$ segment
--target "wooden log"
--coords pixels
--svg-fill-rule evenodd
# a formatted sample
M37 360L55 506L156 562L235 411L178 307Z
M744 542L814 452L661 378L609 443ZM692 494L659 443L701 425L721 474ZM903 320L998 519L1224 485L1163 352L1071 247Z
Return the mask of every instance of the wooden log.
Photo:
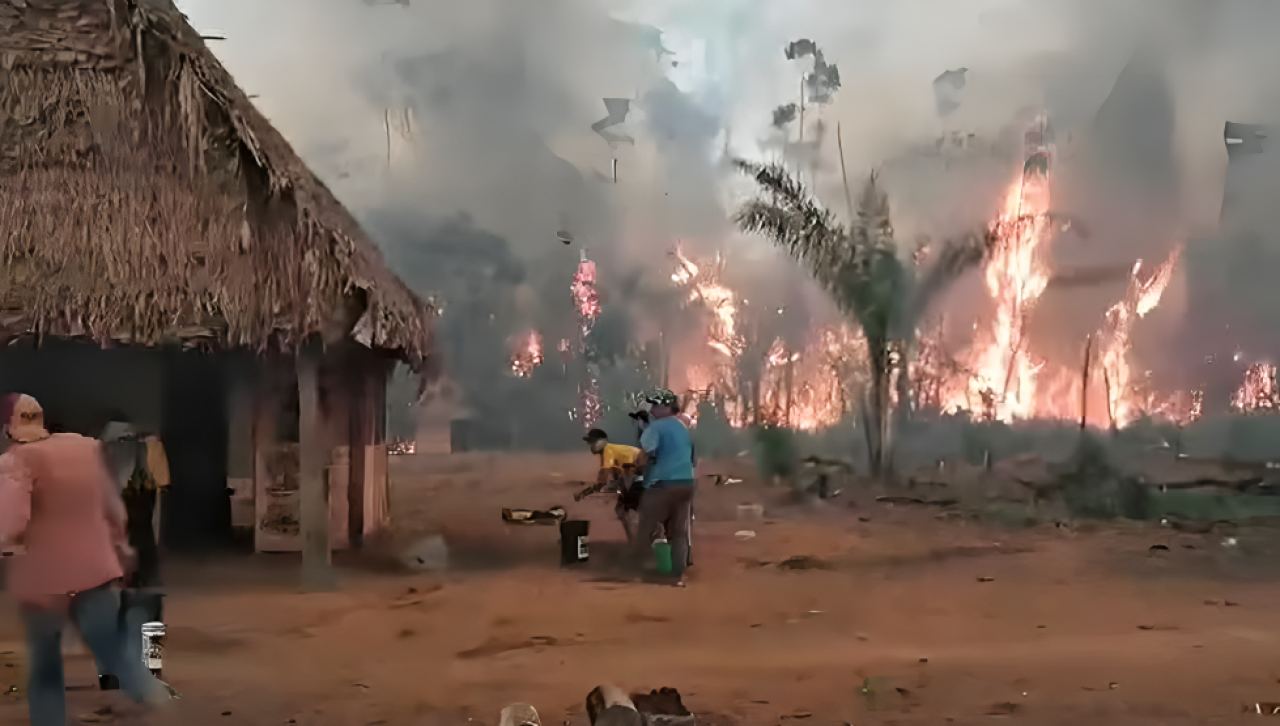
M328 484L325 474L327 455L325 443L326 438L319 398L319 369L323 353L319 341L310 341L298 347L296 363L299 397L299 452L300 524L302 540L303 569L302 576L304 588L311 591L332 589L335 585L331 564L331 551L329 535L330 514Z

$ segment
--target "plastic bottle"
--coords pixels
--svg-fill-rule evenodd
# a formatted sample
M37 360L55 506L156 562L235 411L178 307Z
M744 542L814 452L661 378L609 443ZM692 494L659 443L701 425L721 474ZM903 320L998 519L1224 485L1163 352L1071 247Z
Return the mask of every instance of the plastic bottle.
M653 547L658 574L671 574L673 570L672 551L670 543L665 539L654 540Z

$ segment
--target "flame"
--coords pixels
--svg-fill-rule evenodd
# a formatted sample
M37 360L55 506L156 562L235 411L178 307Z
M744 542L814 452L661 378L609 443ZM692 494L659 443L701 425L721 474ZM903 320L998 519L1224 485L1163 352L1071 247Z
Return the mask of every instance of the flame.
M586 259L584 254L579 264L571 284L571 292L579 318L584 321L594 321L602 311L598 292L596 288L596 266L593 261Z
M576 350L589 354L590 334L596 319L602 310L596 285L597 279L596 265L582 252L570 289L579 321L579 331ZM603 412L598 383L598 367L592 356L587 354L586 378L578 383L579 407L569 415L580 419L586 429L590 429L601 417ZM571 355L567 341L561 348L562 358Z
M708 345L726 357L736 360L745 348L745 343L738 331L737 317L740 307L736 293L718 280L724 269L724 260L718 252L712 263L700 267L690 260L678 245L671 251L679 266L670 278L675 284L688 289L688 303L701 301L712 315L713 321L707 332Z
M1280 406L1280 391L1277 386L1277 367L1268 363L1254 363L1246 369L1243 382L1233 395L1231 401L1233 410L1242 413L1274 413Z
M735 291L720 281L725 262L719 254L709 262L693 262L678 245L672 252L677 264L671 276L672 282L687 291L686 303L700 305L709 315L704 331L707 355L687 365L684 372L689 385L687 413L693 425L697 420L696 404L707 402L717 407L731 426L740 428L757 422L813 432L835 425L851 408L845 385L860 360L865 364L865 342L860 334L845 325L811 329L802 350L789 350L782 339L775 340L763 357L757 390L740 391L738 370L748 346L738 318L744 303Z
M1034 417L1036 413L1038 375L1044 364L1032 356L1026 330L1031 311L1046 288L1051 277L1047 259L1052 235L1048 216L1050 193L1047 176L1025 175L1006 194L1003 210L992 226L997 242L984 271L984 281L994 307L994 315L985 327L980 326L970 352L968 385L942 392L945 409L956 410L985 411L984 417L1007 421Z
M1137 319L1144 317L1157 306L1172 277L1181 253L1181 246L1175 248L1166 261L1149 277L1142 279L1142 259L1136 262L1130 276L1130 283L1125 297L1110 308L1105 316L1106 326L1100 337L1105 388L1109 417L1114 425L1123 426L1131 423L1146 412L1139 402L1129 361L1130 337Z
M1091 347L1087 378L1081 375L1079 361L1049 361L1035 355L1028 332L1029 319L1051 278L1050 254L1056 226L1050 213L1051 184L1048 172L1053 150L1043 144L1043 127L1038 135L1029 131L1028 138L1041 139L1019 177L1006 194L1002 210L990 228L996 241L983 273L992 311L988 320L975 325L974 342L957 360L950 359L942 348L940 330L920 336L919 359L912 367L917 386L915 406L949 412L968 410L980 419L1010 422L1030 418L1073 419L1084 415L1095 423L1122 426L1147 413L1189 421L1194 407L1193 396L1178 393L1161 398L1133 373L1130 363L1130 339L1135 323L1156 308L1180 260L1181 247L1175 248L1169 258L1147 275L1141 259L1133 266L1126 295L1108 310Z
M538 331L531 329L512 338L508 343L511 350L510 367L513 374L520 378L529 378L535 368L543 363L542 336Z

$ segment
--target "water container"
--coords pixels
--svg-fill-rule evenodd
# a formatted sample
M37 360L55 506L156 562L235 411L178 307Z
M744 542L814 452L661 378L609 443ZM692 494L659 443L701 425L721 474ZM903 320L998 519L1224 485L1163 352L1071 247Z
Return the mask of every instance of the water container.
M586 562L589 558L588 542L589 528L589 521L566 520L560 523L561 547L561 565L572 565Z
M162 665L164 650L165 625L161 622L149 622L142 625L143 663L156 678L162 678Z
M665 539L654 540L653 547L658 574L670 574L673 572L672 549L670 543Z

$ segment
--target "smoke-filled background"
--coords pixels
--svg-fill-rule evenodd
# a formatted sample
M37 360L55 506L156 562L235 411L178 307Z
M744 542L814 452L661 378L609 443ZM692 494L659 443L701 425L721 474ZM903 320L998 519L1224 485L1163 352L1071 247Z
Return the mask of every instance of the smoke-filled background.
M1266 0L800 0L466 0L180 0L179 6L203 34L234 76L379 243L393 268L417 291L444 300L439 335L448 370L473 418L495 445L554 448L576 444L582 425L568 414L577 404L583 356L561 361L555 343L573 337L578 323L568 289L582 251L598 264L602 310L593 334L609 426L620 426L621 393L654 380L700 325L680 310L687 293L671 282L677 240L698 261L723 252L726 280L751 308L759 329L786 335L837 315L808 276L766 242L738 234L727 220L751 185L726 163L730 158L785 159L844 217L837 125L851 183L858 185L872 167L882 168L899 240L954 235L990 220L1012 175L1000 155L953 160L936 154L938 138L958 134L998 148L1030 109L1045 109L1052 120L1063 162L1054 204L1089 222L1090 237L1055 245L1054 259L1069 267L1131 266L1136 259L1161 260L1178 244L1217 237L1227 156L1221 132L1225 121L1271 123L1280 109L1280 83L1269 77L1280 6ZM1190 300L1184 264L1151 320L1135 337L1137 356L1171 387L1203 385L1192 362L1204 354L1162 355L1164 348L1198 337L1183 326ZM1034 325L1049 349L1070 357L1126 286L1122 280L1044 296ZM838 71L839 85L822 104L823 88L807 87L805 144L797 144L799 123L775 112L800 100L803 74L816 70L812 55L788 59L785 48L809 38ZM1251 291L1224 281L1213 304L1269 301L1280 262L1267 272L1252 266ZM511 341L530 329L542 335L544 361L526 380L510 375ZM967 304L983 284L975 273L948 296L949 326L962 333L981 308ZM604 98L632 99L627 121L597 134L591 126L607 116ZM1274 203L1251 206L1238 224L1268 230ZM963 88L935 90L940 73L965 68ZM1258 196L1280 191L1270 170L1255 175ZM395 429L411 428L407 393L401 393ZM1269 340L1222 340L1224 344L1270 352Z

